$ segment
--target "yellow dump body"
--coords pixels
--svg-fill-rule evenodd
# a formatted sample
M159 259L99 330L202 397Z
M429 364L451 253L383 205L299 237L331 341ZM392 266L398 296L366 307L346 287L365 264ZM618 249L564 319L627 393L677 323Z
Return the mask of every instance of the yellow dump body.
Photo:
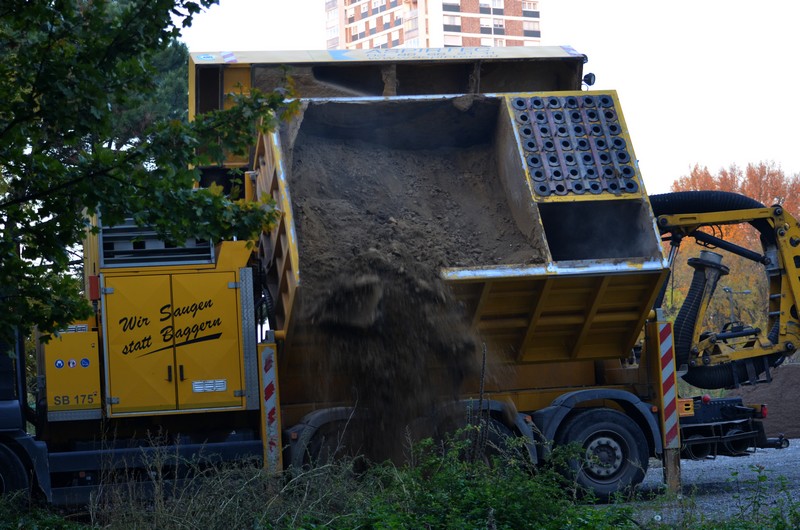
M519 393L535 388L554 397L565 388L596 385L600 379L613 383L613 361L601 376L598 361L629 357L668 270L617 93L582 91L584 57L567 48L533 48L354 51L192 54L190 110L200 112L224 106L221 89L234 81L264 90L291 84L302 102L300 113L274 133L260 136L252 161L255 194L272 196L283 214L278 226L260 241L259 252L274 307L274 327L282 348L279 356L283 408L309 409L348 399L337 374L314 373L315 360L297 323L302 289L320 261L307 241L314 238L336 241L360 228L358 219L334 228L324 223L297 225L300 217L319 206L308 201L309 184L293 185L291 180L334 171L351 164L369 178L385 174L385 186L367 191L377 199L390 195L412 203L417 213L429 204L434 224L438 208L450 208L431 188L419 188L414 165L440 179L471 173L470 185L464 184L456 214L468 225L500 210L512 218L508 228L531 252L478 252L468 266L443 260L440 272L493 356L510 366L515 376L487 388L496 394L515 394L519 406L527 401ZM390 223L403 224L395 212L374 212ZM334 176L319 183L337 189ZM376 207L368 200L357 208L370 211ZM396 171L394 166L410 159L414 163ZM342 242L342 255L354 251ZM299 415L287 414L289 423Z
M274 262L273 274L279 330L290 340L295 289L302 286L303 266L298 254L298 234L295 228L287 171L292 171L288 153L294 148L293 139L343 135L361 141L371 137L417 147L417 141L429 148L448 146L455 158L485 137L498 163L485 177L491 185L502 189L518 230L546 252L542 264L444 268L442 274L464 305L471 320L486 341L510 354L516 362L545 362L613 358L627 354L636 341L666 272L659 240L615 93L578 92L488 96L469 102L471 114L459 110L464 98L445 97L366 102L362 100L308 101L303 112L283 132L262 139L258 184L259 193L272 193L284 213L283 221L264 243L266 259ZM548 136L529 134L520 114L533 112L515 107L550 97L559 99L609 98L613 103L614 123L597 122L603 132L592 137L592 122L584 118L586 109L578 108L582 120L565 123L569 134ZM598 144L612 146L615 140L625 149L598 149ZM549 151L543 144L551 140L564 143ZM609 177L586 175L591 171L612 171ZM475 196L475 210L486 207L481 197ZM545 117L547 126L553 127L552 112ZM617 134L608 133L609 124L619 128ZM576 127L583 127L587 134L575 135ZM569 178L570 169L580 173L577 178ZM585 150L577 148L582 141L589 145ZM602 164L599 157L608 157L610 163ZM533 142L543 148L529 148ZM561 169L561 178L552 174Z

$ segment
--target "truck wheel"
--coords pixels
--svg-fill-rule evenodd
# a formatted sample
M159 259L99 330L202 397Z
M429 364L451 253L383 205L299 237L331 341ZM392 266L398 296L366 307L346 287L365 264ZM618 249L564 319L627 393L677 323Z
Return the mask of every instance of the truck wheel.
M615 410L599 408L586 410L576 415L564 426L556 440L560 445L577 444L581 449L580 456L569 459L568 468L570 476L581 489L593 494L599 500L608 500L614 493L629 490L643 481L647 469L649 457L648 445L644 435L638 425L627 416Z
M0 495L5 495L19 491L25 491L29 489L29 481L27 473L24 466L20 460L12 450L6 446L0 443Z
M344 422L334 421L319 427L313 434L307 445L304 462L307 467L316 467L332 463L338 460L356 458L362 449L360 430L361 426L356 422Z
M514 460L520 460L523 456L521 452L511 441L515 436L512 430L500 421L494 418L490 418L485 427L487 431L482 454L483 459L490 465L495 458L502 462Z

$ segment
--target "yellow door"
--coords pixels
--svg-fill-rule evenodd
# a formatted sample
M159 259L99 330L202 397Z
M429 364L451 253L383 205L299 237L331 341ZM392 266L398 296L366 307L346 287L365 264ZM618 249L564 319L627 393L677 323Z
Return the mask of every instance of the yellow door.
M164 310L170 306L170 275L159 275L149 276L137 275L128 277L105 278L104 295L107 341L106 357L108 364L109 382L107 396L111 414L120 413L172 410L176 408L175 366L174 351L171 338L164 336Z
M168 334L174 341L176 361L178 406L180 410L219 407L237 407L242 405L242 389L239 336L242 331L238 316L237 289L232 287L236 279L234 272L219 272L200 274L172 275L173 298L169 311L163 312L171 316L171 328Z

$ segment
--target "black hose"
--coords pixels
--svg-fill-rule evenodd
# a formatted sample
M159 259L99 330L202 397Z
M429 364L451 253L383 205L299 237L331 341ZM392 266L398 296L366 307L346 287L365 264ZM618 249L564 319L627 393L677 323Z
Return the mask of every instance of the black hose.
M751 198L736 193L716 191L689 191L650 195L650 201L655 216L691 213L703 213L758 208L764 208L763 204ZM688 371L682 378L690 384L699 388L710 389L729 388L749 380L748 363L756 377L760 376L769 366L774 367L783 362L785 355L781 353L775 353L763 359L748 359L712 366L688 366ZM686 300L675 320L675 355L679 366L688 362L697 314L705 285L704 271L696 270ZM759 219L749 223L760 232L762 245L776 245L775 233L766 219ZM768 337L773 343L777 343L777 338L773 328Z
M688 363L692 342L696 322L706 284L705 273L704 269L695 269L690 287L684 302L676 318L674 325L674 338L676 362L679 367Z
M758 208L764 208L764 204L751 198L736 193L717 191L686 191L652 195L650 197L651 205L655 216L691 213L703 213ZM763 244L776 244L774 231L766 219L758 219L750 223L760 232Z

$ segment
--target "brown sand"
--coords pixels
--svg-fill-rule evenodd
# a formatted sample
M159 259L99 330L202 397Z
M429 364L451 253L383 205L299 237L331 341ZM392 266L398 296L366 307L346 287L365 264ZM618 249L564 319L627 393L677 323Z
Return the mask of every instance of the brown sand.
M298 330L324 350L321 356L329 364L321 370L348 374L359 405L371 410L380 443L399 439L408 421L428 411L441 397L455 398L463 379L477 371L476 342L460 307L439 275L441 267L464 267L543 262L543 252L520 233L508 211L504 192L495 175L495 161L489 145L466 149L394 150L372 144L303 137L302 131L294 146L290 182L300 253L300 322Z
M768 408L768 416L764 421L765 430L768 437L775 437L781 434L788 438L800 438L800 402L796 396L796 391L800 386L800 363L789 363L772 370L773 382L751 386L745 386L729 392L728 396L741 396L746 404L766 404Z

